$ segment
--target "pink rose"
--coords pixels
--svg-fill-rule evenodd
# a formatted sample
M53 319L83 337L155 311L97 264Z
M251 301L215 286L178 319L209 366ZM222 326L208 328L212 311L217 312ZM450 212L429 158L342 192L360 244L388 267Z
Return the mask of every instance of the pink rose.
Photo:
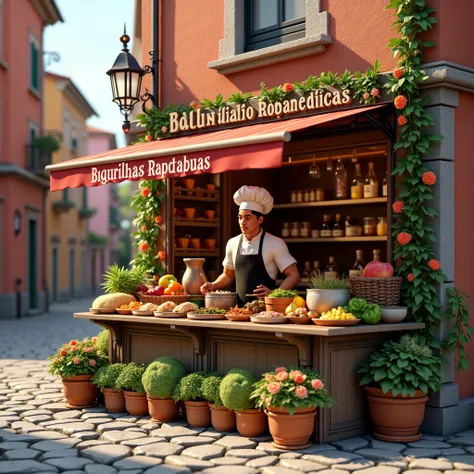
M378 88L374 88L371 90L371 94L373 97L377 97L379 94L379 90Z
M78 365L81 361L80 360L80 359L76 357L76 358L73 359L74 364Z
M292 370L289 374L290 379L293 380L299 375L302 375L301 371L297 370Z
M74 346L70 349L73 351L77 351L78 349L78 347L76 346Z
M363 98L364 100L368 100L370 96L371 95L367 92L363 94Z
M90 347L86 347L85 349L84 347L84 352L91 353L89 352L93 352L94 349Z
M279 372L276 376L276 379L280 381L284 381L288 379L288 372L284 371L283 372Z
M268 390L270 393L274 395L280 392L281 388L281 385L277 382L273 382L268 385Z
M295 391L296 395L299 399L302 399L307 398L308 394L308 393L307 389L303 386L298 386Z
M166 126L163 126L162 129L162 133L167 133L168 129Z
M281 366L282 367L278 367L275 371L277 374L281 372L285 372L288 370L285 367Z
M56 362L54 363L59 362L59 358L55 357L53 360L53 362Z
M319 379L313 379L311 382L312 387L316 390L321 390L325 387L324 386L323 382Z
M77 341L75 340L71 340L69 344L72 346L73 346L77 345Z
M92 359L89 360L89 365L93 367L96 365L96 360Z
M271 374L266 374L265 379L268 382L270 382L274 380L274 376Z

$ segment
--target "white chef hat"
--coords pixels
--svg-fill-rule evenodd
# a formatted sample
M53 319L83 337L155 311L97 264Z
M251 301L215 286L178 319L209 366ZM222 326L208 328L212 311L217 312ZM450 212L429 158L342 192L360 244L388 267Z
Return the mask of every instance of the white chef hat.
M255 186L249 186L245 185L235 192L234 197L234 201L239 207L240 210L245 209L255 211L266 215L272 210L274 201L269 192L263 188Z

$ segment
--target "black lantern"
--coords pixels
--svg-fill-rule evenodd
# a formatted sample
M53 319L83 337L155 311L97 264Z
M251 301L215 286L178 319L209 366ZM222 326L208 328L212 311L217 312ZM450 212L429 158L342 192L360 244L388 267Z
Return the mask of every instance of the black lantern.
M130 124L128 118L134 106L140 99L141 84L143 75L151 71L147 70L148 66L142 69L133 55L129 53L128 44L131 38L124 32L120 39L123 45L122 51L117 57L112 67L106 72L110 76L113 95L113 101L119 106L121 113L126 117L122 127L126 134L130 129Z

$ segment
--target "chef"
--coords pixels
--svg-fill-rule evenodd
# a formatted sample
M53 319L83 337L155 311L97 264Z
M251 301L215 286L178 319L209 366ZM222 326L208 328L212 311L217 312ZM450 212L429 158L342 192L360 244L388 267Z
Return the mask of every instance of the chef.
M213 282L207 282L200 288L203 293L229 287L235 278L239 306L249 301L249 294L261 298L269 294L276 286L276 280L279 273L283 273L286 277L279 288L284 289L293 289L300 281L300 276L296 265L296 261L289 252L287 246L283 240L267 232L261 227L264 221L264 217L273 209L273 198L266 189L254 186L243 186L234 195L234 201L239 207L238 221L242 234L232 238L227 242L226 253L223 263L223 273Z

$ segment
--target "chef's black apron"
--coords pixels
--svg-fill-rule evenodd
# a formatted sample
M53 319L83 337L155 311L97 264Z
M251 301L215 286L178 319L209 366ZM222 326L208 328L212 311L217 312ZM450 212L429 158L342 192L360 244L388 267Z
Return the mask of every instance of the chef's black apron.
M244 296L254 292L258 285L263 285L270 289L275 289L276 283L268 274L264 264L262 249L265 235L265 231L262 230L262 234L260 240L258 254L248 255L241 255L240 251L243 239L243 233L240 239L237 251L237 255L235 261L235 277L237 297L239 306L248 302L251 298Z

